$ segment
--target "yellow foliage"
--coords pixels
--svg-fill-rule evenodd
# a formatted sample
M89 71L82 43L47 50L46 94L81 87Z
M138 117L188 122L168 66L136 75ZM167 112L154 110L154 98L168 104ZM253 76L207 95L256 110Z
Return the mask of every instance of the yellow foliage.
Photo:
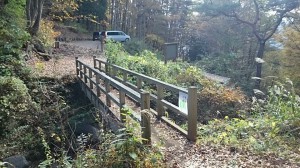
M60 32L56 32L53 30L54 24L52 21L45 20L41 20L40 29L38 33L38 37L43 43L46 47L52 47L54 43L55 39L55 37L59 36L60 34Z
M284 33L278 36L278 40L283 44L284 48L282 53L281 62L281 74L283 79L288 78L292 80L294 84L294 87L296 91L296 93L300 94L300 43L300 31L291 27L289 27L285 29Z
M45 66L46 65L42 62L37 62L35 65L35 67L38 72L42 72L44 70Z
M201 70L193 66L189 66L187 69L181 72L180 73L176 78L177 82L180 83L185 83L191 86L194 86L200 83L202 83L201 81L203 78L203 74L202 76Z
M246 97L242 91L238 88L232 89L222 86L216 87L217 86L211 87L204 85L204 87L200 92L198 95L199 102L201 109L202 112L209 113L210 118L211 117L216 117L220 114L222 113L221 117L225 115L226 115L226 118L236 116L238 111L244 106L246 101Z

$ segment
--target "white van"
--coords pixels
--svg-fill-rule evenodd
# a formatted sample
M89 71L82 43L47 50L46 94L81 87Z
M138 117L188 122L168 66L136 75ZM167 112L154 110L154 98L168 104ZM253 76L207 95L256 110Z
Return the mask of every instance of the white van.
M101 35L104 36L105 39L109 39L115 41L121 42L125 42L129 40L130 40L130 36L125 34L123 31L104 31L106 32L102 32Z

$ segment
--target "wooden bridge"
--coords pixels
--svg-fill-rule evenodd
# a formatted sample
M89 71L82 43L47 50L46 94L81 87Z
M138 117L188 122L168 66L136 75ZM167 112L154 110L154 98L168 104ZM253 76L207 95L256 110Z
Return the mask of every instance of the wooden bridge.
M124 117L122 109L131 106L126 104L127 98L140 107L135 109L131 116L132 118L141 123L143 137L152 140L148 132L150 129L149 123L145 114L148 112L154 114L156 118L165 122L192 141L196 141L197 131L197 87L190 87L187 89L175 86L139 73L111 64L95 57L93 59L94 66L93 67L86 64L77 58L76 59L76 72L77 76L80 80L80 84L83 91L90 100L96 107L101 109L101 116L106 116L113 103L114 105L118 107L118 113L111 112L113 118L119 122L123 122ZM172 92L176 96L183 95L187 95L187 109L183 109L177 105L165 100L165 92ZM179 115L187 121L188 128L185 130L170 120L165 114L166 111ZM151 94L142 88L146 85L154 86L154 90ZM150 101L155 103L155 108L150 106Z

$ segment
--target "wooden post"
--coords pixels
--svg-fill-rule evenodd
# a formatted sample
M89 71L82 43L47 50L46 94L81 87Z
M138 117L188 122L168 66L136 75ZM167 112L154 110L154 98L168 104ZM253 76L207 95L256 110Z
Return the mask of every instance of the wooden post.
M127 81L127 77L128 77L126 72L124 70L123 73L123 81L125 85Z
M78 57L75 57L76 71L77 78L79 75L79 71L78 66L79 62L78 61Z
M95 67L96 69L96 56L93 56L94 69Z
M142 110L141 115L141 122L142 138L144 139L143 142L145 144L151 144L151 120L150 122L151 116L149 112L148 111L150 110Z
M87 69L85 65L83 65L84 67L84 82L87 83Z
M113 65L112 67L112 71L111 76L114 77L115 77L117 73L116 74L116 69Z
M79 62L80 75L81 80L83 78L82 69L82 64Z
M103 72L102 71L101 66L101 61L97 61L99 62L99 67L98 65L99 69L98 67L99 71Z
M150 109L150 93L148 92L142 92L141 95L141 110L148 109Z
M107 79L105 79L105 84L106 98L106 105L109 107L111 107L111 102L109 97L110 89L110 81Z
M54 46L54 48L59 48L59 41L55 41Z
M157 85L157 107L156 112L157 110L158 116L156 117L161 118L163 116L164 116L165 109L164 109L163 105L162 100L164 97L164 89L162 85L158 84Z
M96 73L95 76L96 74L96 84L97 92L97 96L100 97L101 95L100 88L99 84L100 86L100 79L99 74Z
M104 41L105 39L103 38L105 37L100 34L100 39L101 47L100 45L101 49L101 52L104 52Z
M89 70L89 77L90 89L93 89L92 74L92 69L88 68Z
M109 75L109 66L107 62L106 61L105 68L105 73Z
M193 86L192 86L188 88L188 136L187 138L191 141L196 141L197 135L197 88Z
M138 76L137 78L137 88L140 90L142 87L142 81Z
M126 120L126 116L125 118L124 112L125 98L125 92L124 92L120 90L119 94L120 106L120 116L121 122L127 121Z

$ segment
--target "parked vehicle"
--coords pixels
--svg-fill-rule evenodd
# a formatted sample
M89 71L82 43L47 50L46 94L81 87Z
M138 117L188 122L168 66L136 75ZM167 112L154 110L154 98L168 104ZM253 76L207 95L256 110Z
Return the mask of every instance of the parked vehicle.
M102 32L101 35L104 36L105 41L106 40L111 40L119 42L125 42L129 40L130 40L130 36L126 34L122 31L104 31L106 32Z
M101 32L93 32L93 41L98 40L99 40Z

